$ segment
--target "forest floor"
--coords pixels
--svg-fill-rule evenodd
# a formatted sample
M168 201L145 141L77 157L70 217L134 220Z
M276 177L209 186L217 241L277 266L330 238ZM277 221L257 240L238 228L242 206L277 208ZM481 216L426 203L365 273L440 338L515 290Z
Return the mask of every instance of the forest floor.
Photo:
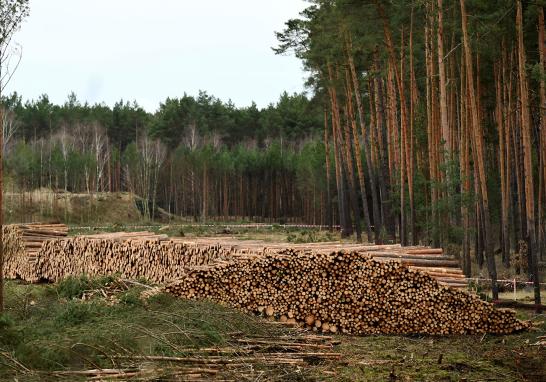
M139 380L215 380L345 381L546 381L546 345L537 345L546 334L545 316L519 312L521 318L530 319L536 324L533 330L520 334L505 336L375 336L353 337L341 335L323 338L328 345L313 346L318 337L301 329L290 328L208 302L185 301L165 294L156 294L150 286L109 277L100 279L68 279L53 285L29 285L14 281L6 283L7 312L0 320L0 380L12 381ZM294 347L307 338L314 343Z

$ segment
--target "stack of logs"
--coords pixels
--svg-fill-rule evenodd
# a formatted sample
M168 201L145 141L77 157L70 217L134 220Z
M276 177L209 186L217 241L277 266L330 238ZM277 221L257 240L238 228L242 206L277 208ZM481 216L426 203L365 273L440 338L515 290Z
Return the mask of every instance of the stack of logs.
M260 241L238 241L215 238L196 239L191 241L173 240L164 235L159 235L152 232L124 232L97 234L66 238L68 229L65 225L53 224L33 224L4 227L5 236L4 247L7 255L6 276L10 278L21 278L27 281L56 281L67 276L75 276L85 273L89 275L100 275L116 273L133 278L141 277L160 283L176 280L184 273L184 268L211 264L220 260L233 259L239 256L260 256L292 251L300 253L329 253L342 249L369 255L379 261L388 261L395 260L413 269L428 273L442 284L460 288L466 287L466 280L455 259L443 255L442 250L422 247L402 247L398 245L371 246L350 244L328 243L295 244L283 243L273 244Z
M456 261L443 255L441 250L425 248L402 248L398 246L361 246L344 251L339 250L340 244L272 245L265 247L259 243L230 245L216 241L185 242L148 232L106 234L66 238L67 229L64 225L37 224L5 227L6 276L33 282L40 281L54 282L69 276L118 274L122 277L132 279L144 278L155 283L168 283L166 291L185 298L209 299L251 312L262 314L289 324L306 326L316 331L358 334L389 333L463 334L468 333L509 333L527 328L527 324L516 319L514 312L494 309L492 305L474 296L447 286L464 286L464 278L456 266Z
M296 244L292 243L270 243L259 240L247 240L243 241L226 238L211 237L194 239L195 244L205 245L212 242L218 243L226 247L232 248L234 252L242 254L274 254L289 251L293 251L305 253L322 253L326 254L342 250L348 252L356 252L369 255L379 261L387 261L396 260L412 269L427 273L442 284L457 288L467 288L468 284L462 270L459 265L459 261L453 257L445 255L441 248L431 248L419 246L411 247L404 247L395 244L387 245L373 245L330 242Z
M182 279L166 287L166 291L181 297L191 299L208 299L253 313L258 313L291 324L304 325L316 331L355 334L447 334L510 333L528 328L528 324L517 320L513 311L495 309L492 304L482 301L476 296L439 284L437 280L422 272L410 269L397 261L378 261L365 254L355 252L311 253L289 251L285 253L267 254L259 257L253 256L191 271Z
M442 249L430 248L405 248L401 247L398 251L391 250L387 251L381 250L369 250L362 252L369 255L377 261L390 261L395 260L411 269L426 273L442 284L457 288L467 288L468 284L465 276L462 270L459 266L459 262L455 258L444 255Z
M132 239L118 239L84 237L74 237L69 240L54 240L46 242L41 249L35 264L18 275L29 282L46 281L55 282L69 276L78 276L84 274L92 277L96 276L117 274L124 278L133 279L143 278L155 283L163 283L172 281L183 277L186 268L209 264L216 260L229 257L231 251L218 245L198 246L164 239L160 237L139 237Z
M33 268L40 251L44 243L49 240L53 240L66 237L68 233L68 228L65 224L51 223L29 223L27 224L21 224L7 225L3 226L3 239L4 257L5 261L4 268L5 276L9 278L17 278L22 273L26 273Z

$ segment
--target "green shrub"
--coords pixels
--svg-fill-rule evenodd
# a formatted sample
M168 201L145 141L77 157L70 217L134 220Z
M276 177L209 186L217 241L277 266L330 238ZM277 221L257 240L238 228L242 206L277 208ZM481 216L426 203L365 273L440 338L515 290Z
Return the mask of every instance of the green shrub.
M80 298L82 297L85 291L101 288L114 281L114 277L110 276L103 277L91 279L85 275L77 277L70 276L62 280L57 284L56 289L59 296L69 299Z
M77 325L96 320L99 317L103 315L102 308L99 304L87 302L73 301L69 301L59 313L55 319L57 325L62 326Z
M141 292L138 288L134 288L125 292L120 296L119 301L124 304L129 305L138 306L142 304L142 302L140 298L140 292Z
M159 293L161 294L154 295L149 298L148 297L147 304L155 306L159 308L161 307L165 308L170 306L175 303L178 302L178 299L172 295L167 293Z
M12 346L20 341L21 335L15 328L14 322L10 316L4 313L5 314L0 314L0 345L5 346Z

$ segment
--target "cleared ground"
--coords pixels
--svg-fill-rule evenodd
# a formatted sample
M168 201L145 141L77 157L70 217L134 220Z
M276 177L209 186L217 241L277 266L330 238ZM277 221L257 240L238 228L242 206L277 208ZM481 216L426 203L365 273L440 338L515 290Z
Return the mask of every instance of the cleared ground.
M315 333L286 327L259 317L250 316L209 302L184 301L165 294L154 295L154 288L143 281L137 283L110 278L89 280L80 278L66 280L56 285L28 285L13 281L7 283L7 313L0 321L0 380L12 381L77 380L150 380L166 381L195 380L363 381L546 381L546 346L539 343L546 341L546 316L520 311L520 317L531 319L535 324L533 331L509 336L485 336L445 337L421 336L315 337ZM229 227L220 224L208 227L198 226L157 225L149 230L188 238L214 235L244 239L264 239L270 242L284 241L295 243L337 240L337 236L326 231L306 230L276 226L265 228ZM142 230L119 224L99 231ZM99 230L83 228L72 233L95 233ZM143 292L151 297L141 298Z
M142 300L141 293L154 294L150 286L125 282L111 278L93 280L69 279L56 285L26 285L16 282L7 282L7 314L0 323L0 379L33 381L52 380L162 380L256 380L317 381L321 380L344 381L478 381L488 380L511 381L543 381L546 377L546 347L535 345L546 333L544 316L526 316L537 324L533 331L511 336L422 337L392 336L351 337L341 336L314 340L314 333L282 326L261 318L249 316L212 303L183 301L161 293ZM92 374L95 369L109 369L113 374ZM196 362L182 361L178 358L194 358ZM276 357L280 362L267 361ZM308 345L294 346L301 342Z

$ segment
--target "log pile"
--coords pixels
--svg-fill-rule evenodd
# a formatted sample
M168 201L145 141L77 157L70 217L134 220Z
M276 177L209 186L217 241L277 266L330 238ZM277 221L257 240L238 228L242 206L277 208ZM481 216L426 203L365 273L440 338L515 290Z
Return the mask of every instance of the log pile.
M166 241L159 237L142 239L142 237L124 240L115 240L106 238L88 237L83 236L64 240L52 240L45 243L41 249L33 267L26 268L26 272L20 273L20 277L29 282L42 281L55 282L69 276L78 276L84 274L91 276L110 275L117 274L124 278L131 279L143 278L155 283L166 283L183 277L186 268L205 265L230 256L230 250L218 245L198 246L175 241Z
M252 256L191 271L182 279L165 287L167 292L187 299L208 299L246 311L277 319L285 323L305 326L316 331L353 334L465 334L488 333L507 334L527 328L529 324L517 320L513 311L495 309L492 304L482 301L476 296L439 284L437 280L422 272L410 269L397 261L379 261L366 254L356 252L308 253L289 251L285 253L266 254L258 257Z
M7 262L14 258L25 254L25 247L19 229L14 225L6 225L2 226L3 240L4 259Z
M441 248L416 247L403 247L398 244L390 245L368 245L331 242L296 244L290 243L277 243L273 244L258 240L248 240L243 241L226 238L212 238L195 239L193 243L203 245L214 242L226 247L231 247L236 254L269 254L286 253L290 251L306 253L319 253L326 254L342 250L348 252L355 252L368 255L379 261L397 261L411 269L427 273L442 284L457 288L467 288L468 284L458 261L454 257L446 256Z
M467 284L466 279L456 260L443 254L441 249L418 247L402 247L398 245L368 245L329 243L318 243L298 244L282 243L274 244L261 241L244 241L214 238L195 239L191 241L170 238L151 232L121 232L79 236L75 238L66 238L68 227L60 224L29 224L4 226L4 246L7 260L6 275L10 278L22 278L28 281L55 281L60 278L85 272L89 275L119 273L127 277L145 277L154 282L163 282L173 280L182 274L185 267L207 265L214 261L236 256L261 256L265 254L293 253L331 253L342 249L368 255L379 261L397 261L413 269L427 273L443 284L458 288L465 288Z
M53 240L66 237L68 233L68 228L65 224L49 223L30 223L26 224L21 224L7 225L3 226L3 244L5 260L4 268L5 276L9 278L16 278L22 274L26 274L32 270L39 253L44 243L49 240Z
M378 261L396 261L404 265L413 270L423 272L436 279L439 283L456 288L466 288L468 285L467 280L462 270L459 266L459 262L455 258L444 255L441 249L428 248L416 249L407 249L402 247L396 251L370 251L370 250L359 252L369 256Z
M21 278L27 281L55 281L66 276L84 273L91 275L118 273L126 277L143 277L158 283L175 280L183 274L184 268L211 264L216 261L231 258L283 253L328 254L342 249L368 255L379 261L397 261L413 269L427 273L441 283L452 287L463 288L467 286L466 279L456 260L443 254L441 249L418 247L402 247L398 245L384 245L380 246L332 243L320 243L298 244L282 243L274 244L261 241L244 241L214 238L209 238L190 240L170 239L165 235L159 235L152 232L121 232L79 236L75 238L65 238L68 228L63 225L22 225L5 227L5 252L14 256L8 256L6 274L8 278ZM62 240L51 240L60 237Z
M265 246L260 242L220 243L216 240L199 240L192 242L171 239L150 232L114 233L66 238L67 226L53 225L5 226L6 276L33 282L40 281L54 282L69 276L87 275L92 276L117 274L126 279L144 278L154 283L167 284L166 291L182 297L194 299L209 299L250 312L262 314L288 324L305 326L316 331L333 333L340 332L354 334L395 333L457 334L486 333L509 333L527 328L527 324L516 319L512 311L494 309L493 305L482 301L477 297L449 287L466 285L455 259L448 258L438 249L392 246L356 246L327 243L299 245L282 244ZM349 251L340 251L341 245Z

